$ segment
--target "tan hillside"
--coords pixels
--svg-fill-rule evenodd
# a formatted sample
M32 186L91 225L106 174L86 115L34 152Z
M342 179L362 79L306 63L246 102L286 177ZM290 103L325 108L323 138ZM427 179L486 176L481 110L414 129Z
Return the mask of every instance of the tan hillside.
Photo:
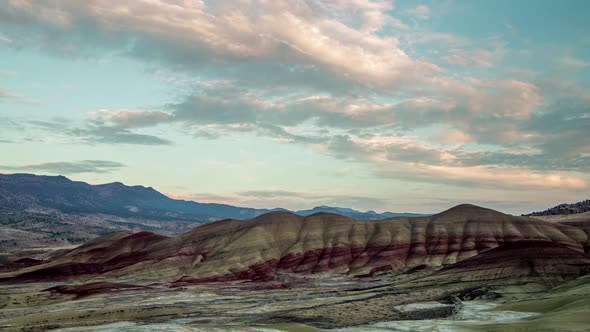
M368 276L387 271L399 271L418 266L440 267L463 261L494 248L519 241L544 241L560 248L583 255L588 236L584 230L574 225L549 222L534 218L518 217L471 205L460 205L441 213L427 217L401 217L375 221L360 221L334 214L320 213L305 217L286 212L272 212L246 221L229 219L204 225L176 237L166 237L144 232L131 235L120 233L97 239L51 261L19 271L17 278L23 280L42 280L72 276L108 276L153 278L161 282L192 283L239 280L272 280L276 273L293 273L305 275L329 275ZM3 276L13 277L15 273Z

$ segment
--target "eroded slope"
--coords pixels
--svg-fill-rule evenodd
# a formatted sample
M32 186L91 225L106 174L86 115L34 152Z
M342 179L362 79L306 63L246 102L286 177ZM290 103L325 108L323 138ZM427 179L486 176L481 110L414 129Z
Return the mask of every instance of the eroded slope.
M584 255L584 246L588 240L587 232L575 226L549 222L533 218L517 217L470 205L461 205L433 216L412 218L394 218L370 222L356 220L334 214L320 213L305 218L286 212L273 212L248 220L225 220L207 224L176 237L164 237L145 232L134 234L118 234L95 240L49 262L19 271L17 280L41 280L49 277L100 276L140 279L156 279L160 282L181 284L186 283L241 280L267 281L273 279L277 273L294 273L304 275L329 275L368 276L387 271L401 271L412 268L424 269L441 267L462 261L494 248L519 241L542 241ZM15 277L14 273L3 277Z

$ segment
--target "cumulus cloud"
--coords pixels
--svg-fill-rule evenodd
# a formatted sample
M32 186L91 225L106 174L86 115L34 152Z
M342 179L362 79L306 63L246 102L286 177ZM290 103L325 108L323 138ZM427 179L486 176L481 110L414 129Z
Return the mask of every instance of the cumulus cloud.
M588 158L564 160L546 153L529 154L503 151L499 152L467 152L460 148L447 149L427 144L415 137L407 136L393 136L372 135L364 137L342 136L334 137L324 145L325 151L339 158L369 162L374 165L377 173L383 177L434 183L440 183L471 187L476 186L501 189L569 188L578 190L587 188L587 181L583 174L588 168Z
M391 3L387 1L342 1L337 4L319 0L279 2L258 1L254 4L247 2L192 2L146 1L123 2L111 0L96 0L85 2L67 2L19 0L10 2L0 10L8 34L21 36L19 43L36 42L40 48L52 47L59 52L94 50L98 48L116 48L130 55L152 61L165 61L176 66L194 69L205 65L220 68L231 68L234 73L239 71L243 64L275 63L282 67L282 74L286 76L294 69L306 72L323 72L339 79L370 86L388 86L439 70L435 65L412 59L399 47L398 39L377 33L389 25L400 26L400 22L390 18ZM38 27L31 32L31 26Z
M488 187L585 188L590 152L586 137L590 126L588 112L590 93L574 82L518 79L501 74L473 78L468 69L483 70L495 66L505 53L503 41L492 38L483 40L480 45L462 36L425 30L413 31L397 17L391 1L243 1L203 2L144 0L129 2L98 0L79 2L44 0L10 0L0 10L0 24L11 47L35 47L58 55L90 57L113 53L130 57L200 78L183 97L152 109L102 109L92 113L86 122L77 124L58 121L37 121L34 125L93 144L106 143L165 145L174 143L156 134L160 125L199 138L213 139L222 136L248 132L277 141L309 145L318 151L340 158L373 165L379 175L399 179L472 186L480 183ZM414 55L412 47L441 48L434 61L443 61L452 71ZM418 21L429 19L432 11L428 6L420 5L405 12ZM565 57L558 61L571 68L587 67L585 60ZM18 96L0 89L0 98L18 100Z
M398 101L378 102L369 98L332 96L327 94L278 96L271 99L266 98L261 94L245 91L232 87L211 88L200 93L188 96L181 102L165 106L172 114L159 114L163 121L170 121L171 117L176 121L205 125L216 124L270 124L282 126L292 126L311 121L315 126L347 129L395 127L399 128L428 126L434 123L450 123L456 130L463 130L467 136L477 130L485 133L485 125L491 121L511 121L527 118L543 101L536 86L530 83L514 80L481 81L474 79L462 80L439 78L430 80L430 85L422 86L421 91L413 91L417 96ZM473 126L479 122L480 126Z
M231 88L210 89L198 94L188 96L179 103L167 105L175 121L187 123L207 125L212 124L261 124L287 126L293 126L312 120L317 126L349 128L354 127L371 127L386 123L392 123L393 105L375 103L365 99L357 98L335 98L328 95L296 96L279 97L269 100L260 95Z
M92 143L119 143L157 145L172 143L156 136L137 133L138 129L147 130L158 125L171 125L183 128L184 132L197 137L216 138L220 136L249 132L278 141L312 145L315 149L339 158L372 164L381 176L393 177L460 185L475 185L477 178L461 178L455 175L463 168L474 173L501 169L515 177L499 176L488 185L511 188L515 182L531 188L553 183L566 187L580 188L586 184L580 175L564 174L568 172L585 172L588 168L588 146L582 138L588 127L588 105L583 102L550 104L542 107L543 112L533 112L544 103L537 86L517 80L481 81L473 79L468 81L442 80L432 83L439 86L430 97L419 97L400 101L378 102L363 98L322 95L303 96L289 95L269 98L255 91L240 89L230 85L215 86L172 104L164 105L163 110L100 110L91 114L93 119L77 129L61 121L36 124L49 126ZM412 135L411 130L445 124L439 133L428 138ZM463 150L460 145L473 142L496 145L493 151ZM419 165L422 177L409 177L399 171L384 171L384 169L412 169L412 165ZM493 176L478 178L483 184ZM514 181L520 175L523 181ZM557 177L563 180L550 182Z
M21 171L44 172L59 174L95 173L108 173L119 169L125 167L125 165L119 162L100 160L83 160L79 161L68 162L64 161L22 165L15 166L9 165L0 165L0 169L11 171Z

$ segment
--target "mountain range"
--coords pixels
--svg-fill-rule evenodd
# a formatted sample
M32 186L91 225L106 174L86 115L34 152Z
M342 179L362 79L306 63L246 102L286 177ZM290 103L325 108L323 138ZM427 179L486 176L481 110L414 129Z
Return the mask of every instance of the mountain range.
M228 218L239 219L249 219L271 211L286 210L281 208L269 209L260 209L212 203L200 203L192 201L173 199L157 191L151 187L137 186L127 186L119 182L96 185L91 185L85 182L73 181L63 176L44 176L29 174L16 174L4 175L0 174L0 207L20 210L33 209L52 209L65 213L106 214L126 218L134 217L161 220L178 220L200 222L206 222ZM305 216L320 212L331 212L363 220L374 220L397 216L416 216L420 214L387 212L379 214L373 211L363 212L351 209L325 206L319 206L308 210L294 211L300 215Z

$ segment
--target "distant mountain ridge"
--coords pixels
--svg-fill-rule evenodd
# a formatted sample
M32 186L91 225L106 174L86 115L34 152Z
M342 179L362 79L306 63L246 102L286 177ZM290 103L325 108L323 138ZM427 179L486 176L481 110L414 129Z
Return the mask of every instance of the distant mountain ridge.
M10 175L0 175L0 206L4 208L18 209L45 208L53 209L68 213L101 213L124 217L138 217L150 219L188 220L204 222L219 219L230 218L243 219L252 218L270 211L266 209L245 208L222 204L206 203L172 199L150 187L136 186L127 186L119 182L97 185L91 185L85 182L73 181L63 176L44 176L28 174L12 174Z
M406 213L407 212L399 213L390 212L378 213L372 210L365 212L363 212L348 208L335 207L327 206L318 206L311 209L303 210L296 211L295 214L302 216L307 216L312 215L316 213L324 212L338 214L350 217L359 220L376 220L389 218L396 217L408 217L425 216L428 214Z
M200 203L192 201L180 200L170 198L150 187L138 186L127 186L119 182L96 185L91 185L85 182L73 181L63 176L50 176L27 174L0 174L0 207L19 210L34 209L54 209L66 213L97 213L113 215L125 218L136 217L149 219L168 220L182 220L204 222L228 218L237 219L250 219L268 212L286 209L260 209L234 206L225 204L209 203ZM294 213L305 216L320 212L328 212L335 213L361 220L373 220L399 216L419 216L417 214L384 212L380 214L373 211L363 212L351 209L322 206L311 209L298 211Z
M565 215L576 214L585 212L590 211L590 199L585 200L580 202L567 204L568 203L558 205L554 207L541 211L534 212L529 214L525 214L524 216L537 216L560 215Z

